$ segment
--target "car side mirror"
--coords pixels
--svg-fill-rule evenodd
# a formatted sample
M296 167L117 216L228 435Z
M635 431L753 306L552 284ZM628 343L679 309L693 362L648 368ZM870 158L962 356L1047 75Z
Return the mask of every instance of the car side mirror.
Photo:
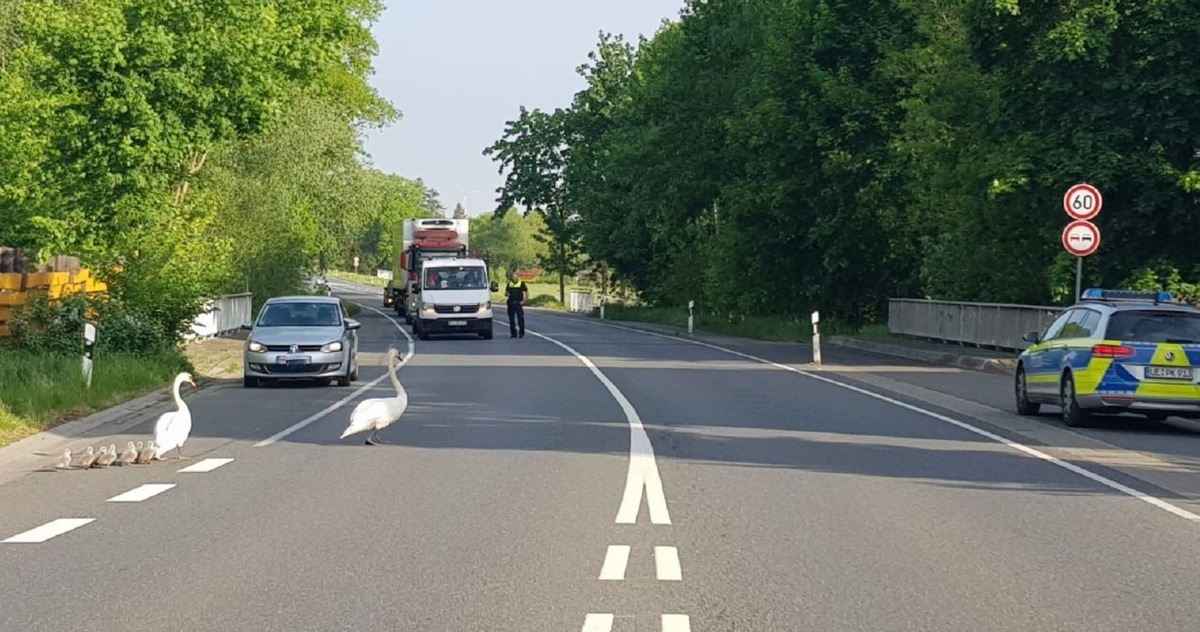
M1032 331L1027 333L1023 336L1023 341L1033 344L1037 344L1041 339L1040 332L1036 331Z
M411 290L413 294L420 294L422 289L418 286L413 286L412 290Z
M357 330L361 327L361 323L359 321L348 319L345 320L345 326L347 330Z
M489 288L490 286L490 291L494 293L499 291L499 287L497 282L491 282Z
M253 323L245 322L241 324L241 329L244 330L252 330L253 325L251 324Z

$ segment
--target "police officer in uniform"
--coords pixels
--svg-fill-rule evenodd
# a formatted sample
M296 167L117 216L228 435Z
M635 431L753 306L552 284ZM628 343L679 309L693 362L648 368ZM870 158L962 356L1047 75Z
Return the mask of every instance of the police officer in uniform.
M506 288L507 302L507 311L510 329L510 338L523 338L525 334L525 318L523 305L528 295L528 289L526 283L520 280L516 272L511 274L511 279Z

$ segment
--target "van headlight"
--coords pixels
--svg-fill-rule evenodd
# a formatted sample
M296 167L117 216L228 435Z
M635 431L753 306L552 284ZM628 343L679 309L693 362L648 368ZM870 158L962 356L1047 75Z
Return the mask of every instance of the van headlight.
M428 304L424 304L422 308L424 312L431 314L436 313L435 305L426 303Z
M257 353L262 353L266 351L266 347L260 343L255 341L249 341L247 348L250 352Z
M491 301L486 301L488 302L480 303L479 306L478 311L486 311L491 309L492 305Z
M324 353L340 352L343 348L343 344L340 340L325 344L321 347L321 351Z

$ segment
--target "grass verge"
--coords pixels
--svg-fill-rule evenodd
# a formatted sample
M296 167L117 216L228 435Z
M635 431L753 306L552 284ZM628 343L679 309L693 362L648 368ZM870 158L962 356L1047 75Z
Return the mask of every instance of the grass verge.
M810 342L812 333L811 321L807 317L803 319L790 319L778 317L748 317L743 320L732 322L726 319L696 312L694 319L694 330L699 331L765 341ZM642 306L607 305L604 317L609 320L665 325L687 329L687 308L666 308ZM843 335L886 336L886 327L872 325L858 330L853 330L826 323L821 326L822 336Z
M351 282L379 287L386 287L388 280L372 275L367 275L355 273L347 271L333 270L326 270L327 277L341 280Z
M86 388L82 380L80 358L59 357L4 348L0 353L0 447L59 424L121 403L166 386L177 372L191 369L188 358L176 352L138 356L119 354L97 356L94 361L91 389Z

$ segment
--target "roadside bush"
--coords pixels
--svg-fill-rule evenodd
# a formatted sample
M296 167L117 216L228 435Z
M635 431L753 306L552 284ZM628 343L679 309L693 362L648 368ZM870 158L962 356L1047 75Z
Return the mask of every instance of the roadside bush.
M45 296L35 296L15 312L11 324L11 343L15 348L49 354L76 356L82 354L84 325L89 321L98 327L95 354L114 353L141 355L151 355L175 348L179 344L176 334L163 326L161 319L149 318L128 307L125 303L106 295L87 295L81 293L68 295L54 301Z

